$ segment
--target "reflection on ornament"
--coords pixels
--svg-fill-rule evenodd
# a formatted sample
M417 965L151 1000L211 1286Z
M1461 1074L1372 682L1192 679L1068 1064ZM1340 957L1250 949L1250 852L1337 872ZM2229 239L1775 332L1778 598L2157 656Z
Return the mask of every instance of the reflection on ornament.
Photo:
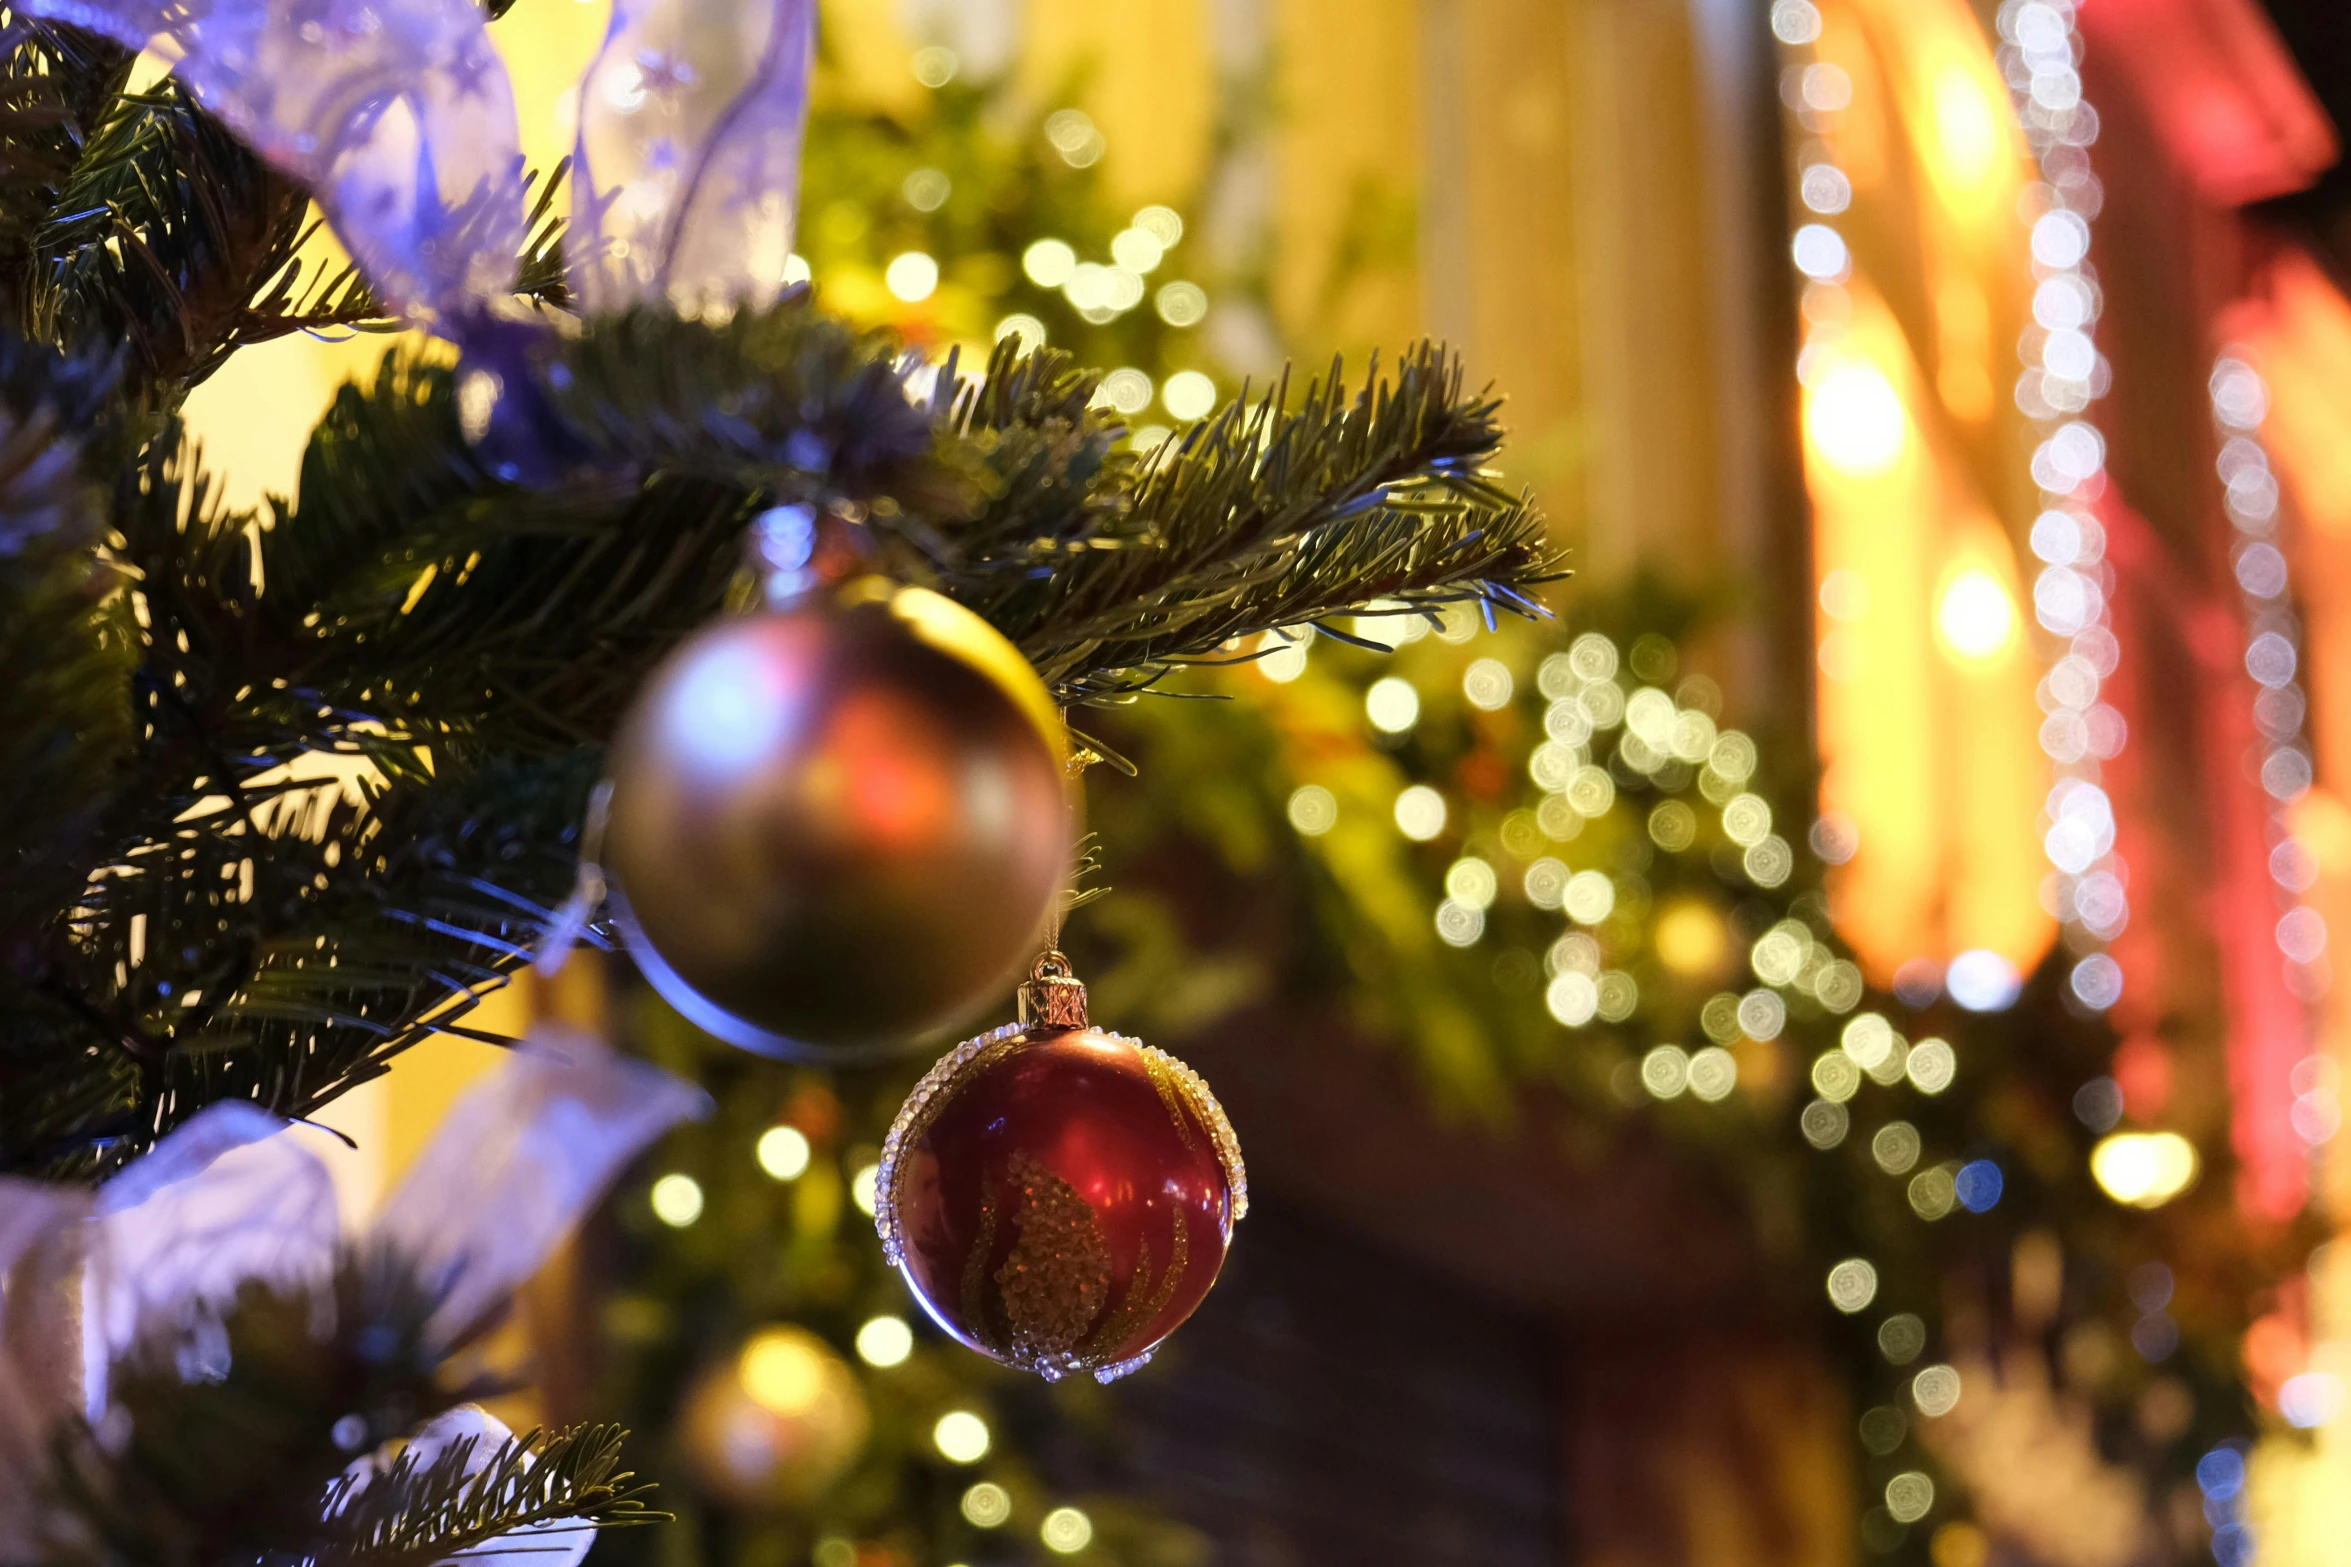
M1074 836L1061 728L1047 692L1015 648L977 616L935 593L867 579L809 604L727 620L694 636L654 674L614 741L605 864L615 877L614 912L647 978L694 1024L745 1048L802 1058L888 1046L953 1021L1009 976L1029 947L1071 863Z
M967 1042L943 1058L914 1090L892 1128L883 1152L877 1222L886 1255L942 1328L980 1353L1053 1379L1081 1369L1106 1382L1138 1367L1204 1299L1221 1266L1233 1225L1246 1210L1246 1183L1236 1139L1206 1085L1185 1065L1146 1045L1088 1026L1083 990L1057 952L1048 954L1023 993L1024 1020Z
M712 1368L690 1393L681 1420L682 1439L698 1485L732 1506L751 1509L791 1505L822 1495L858 1457L868 1434L869 1414L857 1376L820 1338L797 1326L776 1326L754 1335L734 1360Z

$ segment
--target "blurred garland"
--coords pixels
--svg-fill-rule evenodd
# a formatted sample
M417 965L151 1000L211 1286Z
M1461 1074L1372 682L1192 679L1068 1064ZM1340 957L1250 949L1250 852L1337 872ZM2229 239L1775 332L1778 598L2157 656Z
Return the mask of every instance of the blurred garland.
M1806 844L1808 782L1781 753L1719 723L1719 692L1657 624L1702 645L1707 616L1643 583L1614 605L1579 587L1568 627L1484 637L1465 619L1384 659L1327 640L1260 651L1255 670L1202 681L1244 699L1166 717L1149 702L1132 709L1139 790L1096 789L1093 810L1113 867L1213 850L1259 903L1296 910L1313 935L1273 961L1262 938L1226 945L1132 876L1090 917L1128 957L1095 983L1104 1004L1161 1038L1276 989L1314 994L1411 1055L1435 1102L1502 1116L1513 1085L1540 1080L1575 1106L1564 1136L1598 1147L1608 1126L1642 1117L1731 1175L1783 1292L1831 1322L1855 1405L1860 1540L1876 1557L1968 1567L2004 1538L2049 1561L2092 1564L2196 1558L2210 1536L2196 1465L2221 1444L2241 1446L2256 1414L2237 1361L2252 1302L2310 1237L2247 1233L2231 1202L2227 1148L2201 1148L2202 1182L2153 1213L2118 1205L2090 1175L2091 1151L2121 1114L2108 1027L2068 1000L2059 951L1997 1011L1868 988L1830 925L1827 869ZM1443 801L1443 825L1418 843L1401 829L1415 789ZM1403 628L1391 617L1352 628L1387 642Z
M2104 1024L2069 1012L2054 968L2029 976L2013 1006L1987 1014L1869 991L1830 927L1823 867L1803 843L1809 781L1790 754L1721 727L1717 689L1678 670L1706 627L1702 608L1639 584L1613 604L1576 589L1574 627L1481 638L1464 622L1425 638L1394 618L1356 630L1414 644L1385 659L1325 642L1251 649L1259 668L1194 678L1190 692L1246 694L1231 704L1138 704L1118 730L1142 774L1092 791L1117 891L1082 922L1101 1008L1170 1043L1277 991L1347 1010L1365 1033L1409 1052L1437 1109L1503 1118L1519 1083L1549 1083L1576 1108L1563 1134L1597 1152L1615 1125L1641 1117L1732 1175L1783 1289L1829 1321L1854 1401L1860 1541L1881 1559L1976 1567L1995 1535L2067 1564L2189 1558L2208 1536L2194 1466L2253 1416L2235 1360L2250 1301L2289 1239L2245 1235L2228 1200L2228 1151L2205 1147L2203 1183L2152 1215L2118 1207L2089 1178L2089 1151L2119 1111ZM768 1322L799 1323L850 1363L866 1325L907 1312L847 1200L904 1083L787 1072L712 1047L647 1003L631 1027L640 1048L712 1083L727 1111L672 1141L662 1171L692 1178L710 1206L690 1227L668 1228L642 1199L620 1215L631 1257L604 1325L615 1394L645 1428L671 1430L664 1496L682 1525L605 1545L675 1559L872 1567L1032 1548L1059 1496L1022 1456L1056 1428L1107 1429L1099 1389L1033 1390L917 1331L904 1362L859 1378L869 1429L843 1475L815 1496L731 1508L695 1485L680 1390L710 1383ZM1133 368L1153 393L1177 370L1218 368L1199 316L1153 304L1170 281L1262 323L1246 285L1226 297L1177 239L1126 309L1087 311L1022 267L1041 237L1100 267L1137 222L1103 197L1098 132L1067 109L1020 114L1003 85L966 82L928 50L924 97L903 113L854 103L822 83L809 139L803 247L831 305L932 348L984 345L1016 314L1088 362ZM1198 918L1199 895L1152 884L1144 868L1201 852L1293 938L1269 944ZM1097 1543L1125 1562L1194 1561L1204 1542L1149 1512L1083 1498ZM995 1440L968 1468L939 1452L934 1422L953 1410L979 1414ZM750 1154L779 1126L809 1140L806 1169L788 1181L757 1175ZM1415 715L1388 734L1368 719L1367 693L1388 680L1410 685ZM937 261L936 287L915 301L890 292L890 263L912 251ZM1398 797L1433 789L1445 819L1421 842L1398 829ZM975 1486L996 1486L1004 1515L983 1527L966 1506Z

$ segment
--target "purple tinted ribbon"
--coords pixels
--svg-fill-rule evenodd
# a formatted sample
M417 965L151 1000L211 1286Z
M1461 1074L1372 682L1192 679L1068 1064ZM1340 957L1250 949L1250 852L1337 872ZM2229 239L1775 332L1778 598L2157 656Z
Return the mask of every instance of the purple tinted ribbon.
M441 327L510 293L525 229L523 162L511 85L472 0L22 0L21 10L96 31L136 50L155 44L196 98L271 163L308 186L380 298L415 325Z
M570 249L574 288L585 311L610 312L641 302L664 302L686 314L766 305L781 291L791 250L815 23L815 0L617 0L605 43L582 82Z

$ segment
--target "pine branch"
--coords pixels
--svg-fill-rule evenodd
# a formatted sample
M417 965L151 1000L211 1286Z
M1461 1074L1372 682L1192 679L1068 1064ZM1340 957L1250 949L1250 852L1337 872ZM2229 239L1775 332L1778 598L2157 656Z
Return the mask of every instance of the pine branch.
M408 1453L362 1488L343 1483L329 1496L329 1530L307 1555L321 1567L429 1567L522 1529L535 1532L503 1548L557 1547L568 1531L630 1526L662 1520L644 1504L652 1490L618 1467L624 1431L606 1424L512 1438L487 1455L479 1455L473 1438L461 1440L420 1466Z
M237 343L237 325L257 281L280 274L302 235L308 195L245 148L169 77L147 92L115 96L33 237L34 270L27 317L35 335L66 347L121 345L139 377L168 406L217 368Z
M232 512L167 416L115 486L111 536L80 565L118 582L93 701L128 702L131 732L94 720L74 731L112 760L39 897L0 894L0 1167L100 1171L224 1096L304 1115L372 1075L521 963L571 883L578 821L604 742L650 667L740 589L739 536L759 509L789 500L859 520L881 566L959 596L1016 638L1065 701L1113 700L1235 640L1381 603L1426 606L1459 598L1518 612L1554 568L1535 515L1479 471L1500 437L1491 399L1464 396L1457 365L1431 348L1350 390L1336 378L1232 406L1148 462L1118 449L1119 426L1092 405L1095 383L1057 355L999 352L979 384L917 399L895 344L826 318L805 291L718 325L638 311L547 339L539 389L583 460L543 489L492 475L467 439L453 370L398 349L368 388L346 387L311 438L298 503ZM69 668L52 648L24 648L27 690ZM365 781L337 790L306 759L324 756Z
M107 104L129 78L134 53L94 34L21 15L0 6L0 307L18 332L28 329L33 257L40 224L54 208Z
M481 1390L448 1381L445 1349L427 1331L441 1296L398 1256L374 1248L345 1250L325 1280L246 1283L217 1310L169 1304L139 1324L137 1343L109 1374L109 1399L124 1418L101 1434L77 1423L60 1434L51 1489L57 1514L46 1521L56 1567L200 1567L217 1562L301 1560L344 1567L425 1567L518 1529L616 1526L653 1521L644 1488L619 1469L621 1431L594 1426L506 1441L489 1453L462 1439L422 1463L411 1449L360 1475L348 1469Z
M353 1456L400 1437L464 1397L439 1383L440 1357L425 1332L437 1299L400 1260L378 1251L352 1251L339 1258L331 1278L312 1284L247 1281L221 1310L186 1314L167 1308L140 1323L138 1341L110 1372L108 1398L124 1415L105 1440L88 1428L68 1429L57 1444L57 1567L253 1561L322 1533L322 1503Z
M1025 361L1000 350L985 381L958 401L955 423L998 470L997 499L933 561L944 583L1016 639L1067 702L1102 698L1149 685L1176 663L1209 655L1238 636L1329 618L1379 600L1417 608L1466 598L1517 614L1540 613L1524 591L1562 574L1532 505L1503 493L1479 467L1501 444L1495 400L1464 397L1459 362L1423 344L1389 381L1374 374L1350 397L1337 367L1290 406L1285 383L1254 404L1240 400L1140 464L1107 449L1118 427L1081 406L1093 383L1039 355Z

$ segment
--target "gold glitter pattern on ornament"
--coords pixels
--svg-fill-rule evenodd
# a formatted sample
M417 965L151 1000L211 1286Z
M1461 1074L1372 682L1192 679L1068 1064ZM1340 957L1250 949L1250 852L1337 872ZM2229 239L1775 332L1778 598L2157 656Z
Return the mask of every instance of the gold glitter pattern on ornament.
M1189 1152L1197 1147L1198 1138L1194 1128L1194 1117L1181 1085L1175 1077L1168 1058L1161 1052L1139 1049L1147 1074L1165 1109L1183 1147Z
M1211 1089L1196 1071L1170 1054L1136 1040L1124 1040L1135 1047L1152 1067L1155 1083L1160 1070L1166 1071L1201 1122L1208 1128L1232 1193L1232 1220L1237 1223L1248 1211L1247 1175L1235 1132Z
M1135 1269L1122 1302L1092 1335L1082 1363L1100 1365L1102 1356L1112 1351L1164 1310L1187 1271L1190 1259L1187 1220L1180 1206L1173 1211L1174 1222L1170 1260L1153 1288L1149 1246L1140 1247Z
M992 1352L1001 1356L1008 1350L989 1329L989 1315L985 1308L984 1290L988 1280L987 1263L993 1249L997 1228L997 1190L993 1182L983 1178L978 1233L966 1258L960 1285L963 1320L968 1330Z
M1103 1310L1112 1280L1108 1248L1096 1223L1092 1207L1070 1186L1023 1150L1013 1153L1008 1169L1020 1193L1013 1213L1019 1237L996 1275L1016 1363L1029 1367L1044 1362L1063 1364Z

